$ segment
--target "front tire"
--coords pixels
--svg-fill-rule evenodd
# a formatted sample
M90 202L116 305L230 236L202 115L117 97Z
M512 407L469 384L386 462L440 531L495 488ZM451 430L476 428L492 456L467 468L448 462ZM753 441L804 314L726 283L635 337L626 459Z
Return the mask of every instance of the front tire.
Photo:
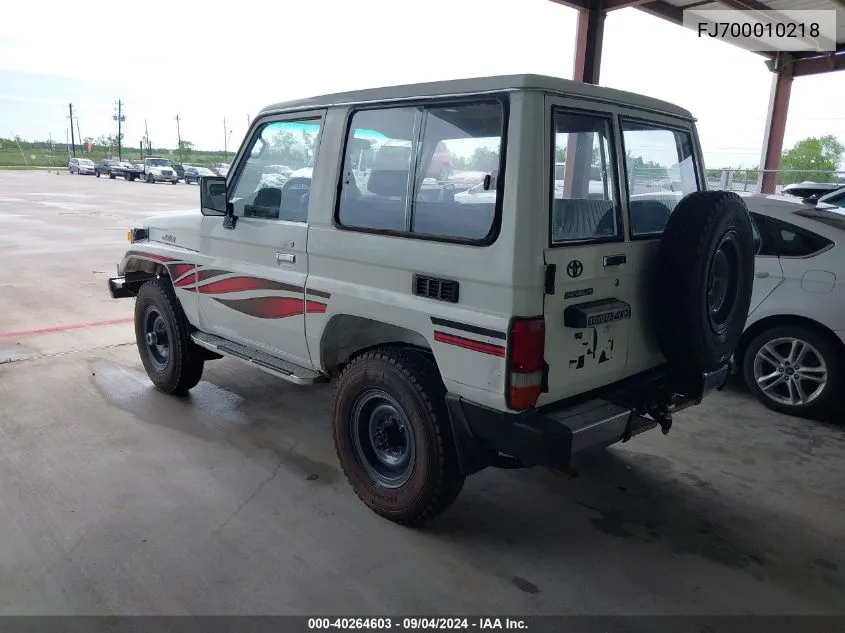
M749 344L742 359L743 375L749 390L767 407L778 412L801 417L817 418L832 410L835 405L842 400L842 392L845 387L845 370L842 359L842 353L833 342L806 327L798 326L782 326L767 330L756 336Z
M335 447L342 468L352 488L363 502L376 513L396 523L412 526L420 525L442 512L454 502L463 487L464 478L461 474L445 401L445 389L433 366L405 351L398 349L380 349L363 354L350 362L340 375L332 401L332 422Z
M197 385L201 378L205 362L190 337L189 323L173 290L168 281L154 279L143 284L138 293L135 306L135 322L136 342L145 370L156 388L169 394L184 394Z

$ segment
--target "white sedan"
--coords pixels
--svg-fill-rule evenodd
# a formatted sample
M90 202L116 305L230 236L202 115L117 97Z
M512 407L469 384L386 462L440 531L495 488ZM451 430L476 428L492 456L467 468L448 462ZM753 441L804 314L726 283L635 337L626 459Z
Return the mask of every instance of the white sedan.
M774 410L804 417L814 417L832 410L841 403L845 392L845 208L845 189L821 198L816 205L803 202L800 197L740 193L752 215L756 243L755 274L751 304L743 336L735 354L735 361L750 391L766 406ZM678 192L660 191L631 196L631 200L656 200L672 208L684 195Z
M752 214L758 247L755 265L755 279L749 317L736 357L749 389L770 409L811 418L830 410L840 404L845 386L845 210L832 205L803 204L800 199L787 196L744 195L745 201Z

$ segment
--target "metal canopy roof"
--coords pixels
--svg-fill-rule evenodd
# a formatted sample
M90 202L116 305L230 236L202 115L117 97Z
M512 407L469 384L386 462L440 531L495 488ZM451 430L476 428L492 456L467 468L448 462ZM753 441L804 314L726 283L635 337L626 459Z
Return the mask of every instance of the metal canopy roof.
M683 26L683 10L688 9L706 10L723 9L780 11L787 10L837 10L837 52L788 52L793 64L792 73L794 77L818 74L845 69L845 0L550 0L572 8L606 12L631 7L674 23ZM775 70L780 53L768 51L754 51L753 40L749 40L747 45L734 41L730 42L746 50L752 51L770 60L770 69Z

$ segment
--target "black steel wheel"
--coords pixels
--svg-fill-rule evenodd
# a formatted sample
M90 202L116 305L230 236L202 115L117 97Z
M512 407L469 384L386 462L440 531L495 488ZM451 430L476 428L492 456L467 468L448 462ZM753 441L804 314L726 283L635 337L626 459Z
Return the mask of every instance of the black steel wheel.
M339 377L332 402L332 423L335 448L342 468L352 488L366 505L385 518L404 525L421 525L453 504L463 486L464 478L461 473L445 401L445 389L434 365L405 350L397 348L386 348L365 353L349 362Z
M200 381L204 366L204 358L201 350L191 341L189 323L171 286L169 280L156 278L143 284L137 294L135 309L135 322L136 342L145 370L155 386L166 393L179 394L186 393Z

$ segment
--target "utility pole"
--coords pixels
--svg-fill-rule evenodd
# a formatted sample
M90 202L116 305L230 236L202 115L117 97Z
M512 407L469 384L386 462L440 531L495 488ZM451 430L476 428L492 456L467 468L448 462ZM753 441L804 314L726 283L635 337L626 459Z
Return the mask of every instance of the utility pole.
M148 157L152 154L147 123L147 119L145 117L145 134L147 145Z
M112 118L117 121L118 127L117 143L118 155L119 160L122 160L122 123L125 119L122 108L122 101L118 99L117 106L117 112Z
M143 139L139 142L140 150L140 159L142 163L144 159L144 152Z
M73 107L71 102L69 105L70 133L71 133L71 144L72 154L75 158L75 142L73 126Z
M78 137L80 139L81 153L84 153L83 136L82 138L81 132L79 128L79 122L78 117L77 115L76 120L76 121Z
M224 116L223 120L224 134L224 161L227 157L228 137L227 130L227 126L226 119Z
M180 129L180 118L178 114L176 115L177 131L177 138L179 154L179 161L181 165L183 163L182 148Z

